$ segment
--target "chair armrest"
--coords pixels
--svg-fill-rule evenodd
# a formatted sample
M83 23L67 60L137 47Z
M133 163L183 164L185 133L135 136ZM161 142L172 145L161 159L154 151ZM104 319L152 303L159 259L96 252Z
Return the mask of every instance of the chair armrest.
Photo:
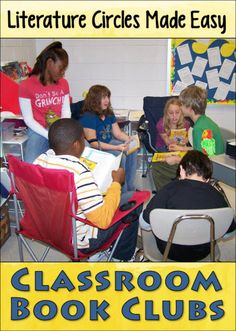
M126 223L132 222L135 219L137 219L137 214L135 215L131 213L138 208L142 204L147 200L148 200L150 196L150 192L148 191L138 191L140 192L135 192L132 196L128 201L128 202L133 201L137 202L130 209L123 211L119 210L118 208L109 226L110 227L119 221ZM92 226L95 227L93 223L86 219L81 218L75 215L72 215L74 218L84 223ZM130 217L127 216L131 215L130 216ZM96 226L96 227L100 228L97 226Z
M143 213L141 213L139 217L139 223L141 230L148 231L152 231L151 225L144 220L143 217Z

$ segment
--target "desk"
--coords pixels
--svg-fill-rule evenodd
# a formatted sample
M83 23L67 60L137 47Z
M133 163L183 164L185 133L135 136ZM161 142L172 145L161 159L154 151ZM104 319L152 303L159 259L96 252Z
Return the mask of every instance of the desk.
M228 185L233 186L231 187L236 187L236 175L235 177L236 171L236 160L232 158L225 154L222 154L211 157L211 159L213 163L213 176L214 178L223 182Z
M27 140L28 140L28 136L25 134L21 136L17 136L12 133L11 135L2 138L2 143L3 155L10 153L21 158L23 161L24 159L24 146ZM13 147L18 147L19 149L19 151L18 151Z
M5 156L9 153L21 158L23 161L24 159L24 148L25 144L28 139L28 137L24 130L24 127L26 130L26 126L22 120L22 116L11 116L10 118L9 112L1 112L2 120L0 124L1 132L1 149L2 155L5 159ZM18 134L15 134L15 132L16 128L22 130L22 132L18 132Z

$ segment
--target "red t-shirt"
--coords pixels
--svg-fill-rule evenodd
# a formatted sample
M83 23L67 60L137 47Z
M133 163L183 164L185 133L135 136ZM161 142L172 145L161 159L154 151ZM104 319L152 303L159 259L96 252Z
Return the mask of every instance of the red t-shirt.
M32 76L25 80L21 82L19 89L19 97L21 98L30 99L32 108L33 116L36 121L41 124L44 128L48 128L53 122L61 117L62 107L65 95L69 95L69 87L68 83L64 78L60 79L57 83L50 85L43 86L36 76L32 74Z

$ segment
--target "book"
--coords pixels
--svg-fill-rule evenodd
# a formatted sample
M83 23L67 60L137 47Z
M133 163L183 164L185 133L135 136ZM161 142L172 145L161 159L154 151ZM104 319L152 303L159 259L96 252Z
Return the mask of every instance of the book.
M185 145L185 141L187 137L187 132L186 128L182 128L184 129L171 129L169 138L174 142L172 143L175 143L179 145Z
M140 148L140 142L139 138L137 134L133 135L132 134L130 142L128 144L128 150L126 152L127 156L128 155L134 152L138 149Z
M30 72L30 69L26 61L22 61L18 63L20 64L19 65L21 69L22 77L21 75L22 79L26 79L28 76Z
M86 146L80 158L81 162L83 162L88 168L93 173L94 179L102 193L105 193L111 184L112 182L112 171L117 170L120 166L122 156L122 152L118 156L114 156L113 154L91 148Z
M19 62L15 61L14 62L10 62L2 67L2 72L6 74L8 76L13 80L19 82L20 82L22 76L22 72L20 67Z
M186 151L175 151L171 152L158 152L154 153L152 158L152 162L165 162L167 157L174 156L179 156L181 159L186 153Z

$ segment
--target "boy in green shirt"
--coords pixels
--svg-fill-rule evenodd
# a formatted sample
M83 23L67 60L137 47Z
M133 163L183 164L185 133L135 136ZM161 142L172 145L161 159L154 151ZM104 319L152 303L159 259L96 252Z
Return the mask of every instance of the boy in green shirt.
M197 86L191 86L184 89L180 94L179 99L182 105L181 108L185 117L189 117L193 121L192 142L193 147L181 146L174 144L169 145L169 151L177 151L182 150L186 151L194 149L200 151L209 156L211 156L224 153L224 142L219 127L215 122L205 115L207 103L207 91ZM175 178L177 166L181 159L179 156L171 156L166 158L166 162L160 162L152 163L152 173L155 186L156 186L157 191Z
M209 156L217 155L224 153L224 142L219 128L217 124L211 119L205 115L205 112L207 104L207 91L197 86L190 86L183 90L180 94L179 99L182 104L181 108L185 117L190 117L194 123L192 135L193 145L193 149L201 151Z

